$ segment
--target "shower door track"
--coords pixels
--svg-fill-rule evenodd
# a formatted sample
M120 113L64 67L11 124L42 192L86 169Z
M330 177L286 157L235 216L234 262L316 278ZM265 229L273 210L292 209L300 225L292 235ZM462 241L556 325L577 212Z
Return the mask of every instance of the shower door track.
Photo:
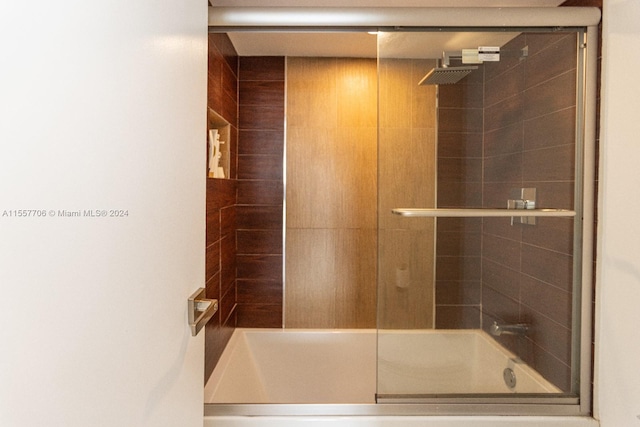
M583 415L579 409L579 399L575 397L542 397L538 395L527 398L527 404L520 401L518 397L508 398L499 398L493 403L481 402L482 397L427 398L423 401L400 403L396 400L392 403L350 404L235 404L204 404L204 416L238 416L242 417L295 416L404 416L437 415L499 415L540 416L544 415L553 416L576 416Z

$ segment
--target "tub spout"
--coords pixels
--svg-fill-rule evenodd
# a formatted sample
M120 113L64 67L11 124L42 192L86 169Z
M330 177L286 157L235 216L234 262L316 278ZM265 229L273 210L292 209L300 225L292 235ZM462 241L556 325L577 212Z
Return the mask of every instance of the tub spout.
M518 335L523 336L527 334L528 328L528 324L498 324L495 320L490 329L490 333L495 336L506 335Z

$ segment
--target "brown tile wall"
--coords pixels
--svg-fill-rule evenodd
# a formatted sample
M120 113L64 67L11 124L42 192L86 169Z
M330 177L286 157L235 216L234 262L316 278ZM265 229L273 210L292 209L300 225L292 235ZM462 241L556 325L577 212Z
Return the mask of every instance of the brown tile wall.
M524 187L537 187L538 207L573 208L576 40L573 34L524 34L503 47L501 62L484 64L484 80L471 75L458 84L439 86L438 207L504 207L512 189ZM525 322L532 326L525 340L505 336L498 339L563 390L570 390L571 301L573 221L568 219L539 218L536 226L510 225L509 219L439 219L437 235L436 305L436 328L490 327L494 320L508 323ZM528 57L523 60L519 52L528 45Z
M438 96L437 203L439 208L477 208L482 206L483 128L483 79L484 71L481 67L454 85L438 85ZM436 329L480 328L481 278L481 218L437 218L436 250Z
M237 284L238 288L237 323L238 327L282 327L283 299L283 186L285 63L283 57L239 57L239 132L238 147L236 236L237 240Z
M485 63L485 93L483 206L489 208L504 207L512 189L532 187L537 189L537 208L573 208L575 124L576 34L527 33L516 38L502 48L504 58L495 63ZM538 218L536 225L510 224L509 218L485 218L483 222L482 245L482 325L486 331L494 321L509 323L526 323L531 326L526 338L502 337L496 338L564 391L570 390L572 253L573 247L573 220L560 218ZM522 59L520 51L528 46L528 56Z
M219 179L207 178L206 205L206 269L205 276L207 298L219 299L219 310L205 328L205 381L209 377L236 325L236 211L237 129L237 80L238 56L228 37L223 34L209 34L208 87L208 106L224 118L230 125L230 168L229 179Z

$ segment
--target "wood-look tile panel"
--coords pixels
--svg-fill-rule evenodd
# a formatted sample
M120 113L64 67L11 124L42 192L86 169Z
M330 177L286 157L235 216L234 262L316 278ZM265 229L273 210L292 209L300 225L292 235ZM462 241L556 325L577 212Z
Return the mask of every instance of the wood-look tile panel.
M566 145L548 148L523 152L523 179L526 181L572 181L574 177L575 154L574 145Z
M205 290L206 298L215 299L220 299L220 276L219 272L218 272L208 279L205 284Z
M480 315L479 306L436 306L436 316L435 325L436 329L476 329L480 328Z
M475 257L437 256L436 281L479 281L481 278L481 270L480 266L481 260L479 256Z
M219 308L220 318L223 324L227 322L229 317L236 306L236 298L235 281L232 286L230 286L220 299L219 302Z
M375 218L377 169L375 117L361 100L375 98L375 85L363 77L374 78L372 61L294 58L288 59L287 202L287 256L286 317L288 327L369 327L375 324ZM398 149L406 149L416 167L401 164L398 168L386 166L391 174L405 173L411 182L420 176L428 176L431 161L431 178L435 173L435 125L422 115L429 107L435 116L435 100L433 87L417 87L415 74L423 65L411 60L389 64L386 70L389 80L381 83L381 103L392 104L401 109L388 109L391 116L380 109L381 123L393 124L394 139L388 139L393 145L389 149L393 156L398 156ZM415 285L415 291L422 289L432 300L407 317L411 327L432 327L434 313L424 310L424 306L433 306L433 273L430 274L431 288ZM425 200L433 204L435 192L432 180L423 192L431 196ZM297 236L299 249L292 249L291 236ZM414 256L432 260L422 251ZM297 279L300 286L291 286L289 280ZM400 142L398 128L407 136ZM363 301L371 301L370 310L363 306ZM290 315L289 310L299 311L298 317ZM383 121L393 116L401 121ZM431 229L431 248L433 252L433 229ZM411 202L422 201L421 194ZM385 271L396 271L391 264ZM421 154L430 149L427 158ZM310 193L317 197L304 199ZM404 192L408 186L399 184ZM362 64L366 64L367 71L363 71ZM365 88L364 93L354 92ZM369 210L374 213L369 220ZM402 75L393 75L400 70Z
M482 228L483 218L438 218L437 223L437 228L438 232L448 232L471 233L477 233L481 232Z
M238 91L237 70L234 70L228 67L222 67L222 87L223 93L231 98L237 105L238 99Z
M572 261L571 256L551 251L537 247L523 244L522 249L522 272L537 279L557 287L566 291L571 291L572 287Z
M240 279L260 280L275 281L282 281L283 277L283 266L282 255L237 255L237 278Z
M235 304L235 291L229 291L235 284L235 255L234 206L236 202L236 176L237 134L235 126L237 122L237 80L236 76L238 60L237 54L227 34L209 34L208 83L208 107L219 113L231 123L230 141L225 141L230 147L230 164L229 179L206 179L206 223L207 227L205 257L205 285L207 297L218 299L227 319L221 319L219 310L205 328L205 382L209 377L235 327L235 316L226 316Z
M565 109L574 106L576 101L576 75L575 71L570 71L553 78L541 84L532 87L524 92L523 117L526 119L532 119L547 114L551 112Z
M539 52L528 57L525 66L527 87L532 87L563 73L569 70L577 69L577 44L576 35L563 37L555 43L549 45Z
M220 271L220 242L216 242L206 247L205 254L205 280L208 280Z
M508 218L483 218L482 233L486 235L492 235L519 242L522 241L522 235L524 230L534 230L534 233L537 234L537 227L533 227L515 226L511 224L511 218L507 217Z
M438 90L439 95L438 98L439 102L438 104L440 108L483 108L483 84L470 84L466 85L458 84L453 84L451 85L439 85Z
M285 95L284 81L244 81L240 86L239 96L238 105L284 105L285 101Z
M220 326L219 314L217 312L205 328L205 382L210 376L233 332L234 327L228 326Z
M265 130L280 131L284 129L284 106L267 106L241 105L239 109L239 117L238 126L240 130Z
M282 230L237 230L237 253L245 255L260 254L282 254Z
M437 241L436 250L438 255L443 256L479 256L481 252L481 247L482 237L480 232L470 233L464 233L448 231L444 231L438 228L437 233Z
M435 207L435 191L434 178L436 174L435 145L435 129L421 128L388 128L379 130L379 153L378 172L380 185L378 189L379 205L380 212L388 214L379 215L379 227L383 229L400 228L422 229L425 222L420 220L413 221L390 214L391 209L399 207Z
M209 107L218 112L222 111L222 102L223 98L222 96L223 92L222 85L222 67L214 65L209 67L207 83L207 103Z
M546 317L541 315L534 311L528 311L523 318L530 326L527 336L540 347L555 356L561 361L565 363L570 363L571 353L571 337L570 329L563 327Z
M521 262L520 255L520 242L488 234L484 234L482 240L482 253L483 259L494 261L504 266L517 271L520 269Z
M521 290L522 300L525 306L527 306L526 312L533 310L569 329L571 326L572 308L571 293L537 280L528 276L522 276L521 281Z
M503 264L483 258L482 263L482 287L487 286L491 288L495 291L514 300L518 301L520 297L520 286L521 276L519 271L508 267Z
M522 185L522 181L516 180L509 182L485 182L483 186L483 207L488 208L505 208L507 205L507 200L511 198L511 191L521 187L526 187L526 185ZM536 187L536 183L530 186Z
M509 297L497 291L493 288L489 286L482 286L482 308L483 312L502 323L517 323L521 320L519 316L520 310L520 306L518 300Z
M379 116L381 129L393 128L398 129L434 128L436 110L435 95L435 86L420 86L416 84L429 70L435 66L435 60L381 59L379 68L380 82L379 80L380 107Z
M533 187L537 188L537 205L541 208L550 208L573 209L574 205L574 182L538 182L524 181L522 187Z
M287 252L296 256L286 256L286 326L292 328L300 327L337 328L358 328L375 327L376 259L375 229L365 230L289 229L286 238Z
M484 146L484 153L486 157L493 157L501 155L517 153L522 152L523 148L523 122L518 122L513 124L490 131L485 133Z
M434 60L419 60L415 59L411 61L411 74L410 81L414 83L411 87L411 127L414 129L422 128L435 129L434 125L437 115L436 108L437 104L436 99L436 86L432 85L420 85L414 84L421 80L427 70L431 69ZM405 111L408 106L404 106Z
M379 282L378 295L380 300L378 306L378 325L382 328L417 329L434 328L434 262L434 220L426 220L429 225L420 230L412 229L382 229L378 230L379 248L379 271L378 278Z
M336 89L338 94L337 99L337 127L342 128L376 128L377 124L377 65L375 59L359 58L339 58L336 62Z
M236 219L237 229L241 230L246 229L282 229L283 225L283 210L282 206L238 206L236 209Z
M525 362L529 364L546 379L563 391L566 392L571 392L571 367L566 363L564 363L551 354L540 347L532 343L531 360L525 360Z
M220 110L214 110L217 112L228 122L233 126L238 126L238 110L237 101L236 97L231 96L223 90L223 92L221 95L222 101L222 105Z
M237 170L238 148L238 129L234 126L230 126L230 137L231 139L229 143L230 145L230 159L229 164L230 162L229 178L233 180L237 180Z
M478 158L440 158L438 161L438 179L442 182L482 182L482 159Z
M282 181L262 180L255 181L253 180L244 180L238 182L237 191L237 201L239 205L282 205L284 198L284 186Z
M376 219L376 153L375 149L376 139L375 128L358 129L343 129L339 132L334 129L291 128L288 133L287 158L287 226L293 228L374 227Z
M235 235L232 234L221 239L220 244L220 258L221 294L225 294L229 288L235 285L236 277L236 240Z
M207 198L206 202L207 210L217 209L236 204L236 182L232 180L218 179L207 179Z
M508 98L484 109L484 128L485 132L514 124L522 120L523 116L523 111L525 100L524 94L519 94Z
M220 213L217 209L215 210L207 210L206 215L206 246L208 246L220 239Z
M484 98L485 106L491 106L506 99L517 95L523 91L525 87L525 67L523 63L511 68L508 73L504 73L498 78L486 81L484 91Z
M228 236L235 232L236 228L236 206L228 206L220 210L221 224L221 237Z
M282 305L283 301L283 287L282 282L263 280L248 280L240 279L237 283L237 295L239 304L259 304Z
M522 170L523 157L522 153L514 153L512 154L502 155L485 159L484 172L484 178L485 182L510 182L519 184L522 180L523 171ZM514 188L518 188L520 185L514 185Z
M481 302L481 281L438 281L436 284L436 292L435 296L437 305L479 305Z
M440 108L438 112L439 114L438 123L440 132L481 132L483 128L483 110L480 108L469 108L465 109L453 108Z
M562 39L569 37L573 38L573 43L576 43L576 36L575 32L532 32L525 35L526 39L526 43L529 49L529 57L533 57L543 52L558 43L562 41Z
M282 305L266 304L242 304L237 306L237 327L277 328L281 328L283 325L282 319L283 313Z
M574 220L570 218L538 218L535 227L522 227L522 241L528 244L544 248L569 255L573 254L573 238Z
M442 208L447 207L454 207L452 208L465 207L469 208L478 207L482 207L482 183L443 182L438 181L438 194L437 198L438 202L438 207Z
M438 133L437 150L438 158L454 157L477 158L482 157L482 152L483 148L482 141L483 140L482 133L477 132L471 133L454 132L454 133Z
M254 56L244 56L240 58L239 73L239 81L250 81L254 80L263 81L284 81L285 59L281 57Z
M210 33L208 35L210 46L213 45L220 54L223 59L226 66L233 70L237 70L239 58L233 44L227 35L222 33Z
M576 114L575 107L569 107L569 108L538 117L524 122L524 149L529 150L571 144L575 143L575 126Z
M483 66L484 67L485 77L487 81L498 78L501 75L520 65L522 61L521 51L526 45L525 37L516 37L503 46L501 49L500 61L494 62L485 62Z
M283 177L283 155L242 155L238 157L238 179L243 180L263 180L282 181Z
M337 64L335 58L287 58L287 125L291 128L337 128L338 114L337 110L338 94L336 83Z
M239 155L281 155L284 151L284 132L281 130L276 131L270 130L240 130L238 140L238 151Z

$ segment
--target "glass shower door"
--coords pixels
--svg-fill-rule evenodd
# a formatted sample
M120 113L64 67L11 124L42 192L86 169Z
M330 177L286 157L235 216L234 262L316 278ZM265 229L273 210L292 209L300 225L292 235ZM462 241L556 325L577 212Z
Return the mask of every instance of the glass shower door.
M584 34L581 30L559 31L504 29L461 32L382 32L379 36L378 297L378 402L437 402L443 399L480 398L509 403L515 395L549 396L576 403L579 389L580 322L583 227L582 217L583 171L582 104Z

